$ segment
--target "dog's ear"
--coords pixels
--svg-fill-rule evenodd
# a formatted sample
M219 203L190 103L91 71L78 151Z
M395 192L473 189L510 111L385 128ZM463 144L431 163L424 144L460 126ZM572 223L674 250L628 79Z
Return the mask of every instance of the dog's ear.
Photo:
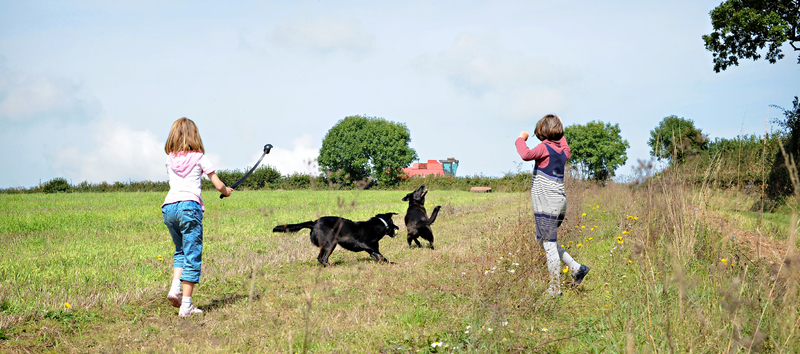
M387 214L391 215L398 215L398 213L390 212L390 213Z
M412 195L412 193L410 193L408 194L402 198L402 201L408 201L409 199Z

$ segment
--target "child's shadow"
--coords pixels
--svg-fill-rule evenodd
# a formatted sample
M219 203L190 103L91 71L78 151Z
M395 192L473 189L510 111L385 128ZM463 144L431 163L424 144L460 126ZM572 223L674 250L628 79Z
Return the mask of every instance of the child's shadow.
M218 299L212 300L211 304L202 308L204 311L211 312L217 309L225 307L247 297L246 295L239 294L235 294L228 297L222 299Z

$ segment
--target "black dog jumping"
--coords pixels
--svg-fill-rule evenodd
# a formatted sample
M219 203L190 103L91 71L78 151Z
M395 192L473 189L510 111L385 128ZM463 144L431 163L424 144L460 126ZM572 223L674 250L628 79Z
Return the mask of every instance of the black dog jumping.
M280 225L273 228L273 232L296 232L305 228L311 229L310 239L313 244L321 249L317 259L325 267L329 266L328 259L337 244L350 251L356 252L367 251L374 260L381 262L390 262L379 251L379 241L386 235L395 237L395 230L400 229L392 222L392 216L398 213L378 214L366 221L356 222L336 216L330 216L322 217L316 220L297 224Z
M429 242L429 246L432 250L434 248L433 244L434 238L430 225L435 221L441 206L436 206L428 219L425 207L425 196L428 192L422 184L419 188L403 197L402 201L408 201L409 205L404 219L408 234L407 239L410 248L412 245L412 241L416 243L417 247L421 247L421 243L416 238L420 237Z

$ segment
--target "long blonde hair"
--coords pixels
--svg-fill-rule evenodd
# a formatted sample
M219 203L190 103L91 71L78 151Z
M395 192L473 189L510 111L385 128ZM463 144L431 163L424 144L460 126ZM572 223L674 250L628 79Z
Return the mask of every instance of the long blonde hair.
M165 152L168 154L182 152L189 152L191 151L204 153L204 147L197 127L193 121L185 117L182 117L174 122L170 130L170 132L165 145Z

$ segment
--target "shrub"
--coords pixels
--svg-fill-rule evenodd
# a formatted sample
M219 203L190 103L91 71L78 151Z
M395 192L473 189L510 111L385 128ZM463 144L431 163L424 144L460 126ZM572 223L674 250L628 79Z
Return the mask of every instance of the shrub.
M45 193L70 192L71 188L68 182L65 178L61 177L57 177L47 182L41 186L41 190Z

